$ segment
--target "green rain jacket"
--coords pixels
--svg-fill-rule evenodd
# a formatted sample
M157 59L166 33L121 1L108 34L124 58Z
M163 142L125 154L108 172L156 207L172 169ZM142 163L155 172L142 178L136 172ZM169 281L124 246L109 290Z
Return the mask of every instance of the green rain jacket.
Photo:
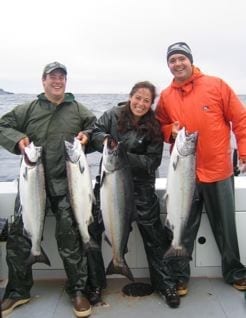
M23 138L27 136L35 145L43 147L42 156L45 172L48 195L57 196L66 194L68 190L66 174L65 153L65 148L64 141L66 140L71 142L76 135L81 131L90 133L90 130L96 119L92 112L76 101L72 93L66 93L63 102L57 106L53 105L46 97L43 92L38 98L30 103L23 104L18 106L3 116L0 120L0 145L15 154L20 154L18 147L18 142Z

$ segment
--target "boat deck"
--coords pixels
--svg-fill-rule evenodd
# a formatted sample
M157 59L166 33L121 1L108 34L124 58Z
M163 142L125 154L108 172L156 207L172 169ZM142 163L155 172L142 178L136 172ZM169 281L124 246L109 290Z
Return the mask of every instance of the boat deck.
M121 290L129 281L118 276L108 276L108 286L103 293L103 299L107 305L94 307L91 317L100 318L174 318L214 318L246 318L246 301L244 292L240 292L225 283L221 277L221 258L210 227L206 213L203 213L202 220L195 244L191 266L191 278L188 295L182 298L180 307L176 309L169 308L165 300L156 294L144 297L132 297L124 296ZM9 317L14 318L75 318L70 301L64 290L64 274L63 265L57 251L57 247L54 234L55 224L54 216L47 215L42 246L50 258L52 266L47 270L47 266L39 263L34 265L34 271L35 283L32 290L32 300L27 304L14 310ZM148 278L141 279L138 277L148 277L148 265L141 237L135 223L129 239L126 260L131 269L136 280L146 282ZM241 177L235 178L236 211L235 215L236 219L241 259L242 263L246 266L246 203L245 199L246 189L246 177ZM12 182L0 182L0 206L1 216L11 219L16 193L16 184ZM5 261L6 253L5 242L1 242L0 247L0 298L2 297L5 280L7 276L7 265ZM161 199L165 190L166 178L157 178L156 183L157 193ZM106 266L111 259L111 248L103 241L102 250ZM160 217L165 218L164 208Z
M137 318L135 317L148 318L152 317L157 318L171 317L169 318L182 318L186 317L193 318L206 318L210 317L223 318L242 318L246 316L246 306L245 293L237 291L232 287L228 285L220 278L202 278L191 278L188 295L181 298L181 304L179 308L175 309L169 308L165 301L159 295L154 293L149 296L139 297L132 297L126 296L121 292L122 287L130 282L125 279L108 279L108 286L103 293L103 299L106 305L93 307L93 309L91 317L106 318ZM25 318L29 317L36 318L74 318L70 301L64 290L64 279L58 279L56 280L36 280L32 290L32 299L28 304L18 307L7 317L16 318ZM149 282L146 279L142 280L137 281ZM0 289L2 294L4 289ZM0 286L3 287L3 282Z

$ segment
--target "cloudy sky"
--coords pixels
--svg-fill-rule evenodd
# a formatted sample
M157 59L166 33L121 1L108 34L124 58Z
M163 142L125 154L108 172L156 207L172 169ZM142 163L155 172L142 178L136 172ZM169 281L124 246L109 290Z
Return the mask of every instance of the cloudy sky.
M221 77L239 94L246 94L246 41L245 37L246 25L246 4L245 0L123 0L1 0L0 36L1 40L0 61L0 88L17 93L38 93L42 90L41 81L41 73L45 64L57 60L65 64L68 69L68 84L67 89L75 93L128 93L134 83L141 80L150 80L160 89L168 85L172 78L166 64L166 49L169 44L179 41L184 41L189 44L193 52L194 64L200 67L203 72Z

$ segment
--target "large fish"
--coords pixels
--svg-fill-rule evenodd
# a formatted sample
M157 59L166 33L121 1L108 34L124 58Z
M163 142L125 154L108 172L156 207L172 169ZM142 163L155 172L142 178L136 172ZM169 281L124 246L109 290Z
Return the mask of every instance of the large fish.
M92 209L93 204L94 200L94 196L91 176L90 171L86 157L82 146L77 138L74 138L74 142L72 143L65 141L65 147L67 155L66 158L66 166L68 181L68 185L71 205L73 210L74 214L81 236L85 249L92 248L98 248L97 244L91 238L88 230L88 226L93 222Z
M187 250L185 248L182 243L182 235L188 220L193 196L194 195L196 174L195 170L196 152L196 145L198 133L196 132L188 134L183 127L178 133L175 142L171 155L169 165L167 179L167 186L164 199L166 203L167 215L165 222L165 224L172 232L172 239L171 246L165 254L164 257L177 256L188 256Z
M106 239L112 247L112 259L107 268L106 274L121 274L133 281L134 279L130 269L126 263L124 256L127 249L127 244L131 228L131 222L135 209L133 193L133 183L130 169L126 152L122 143L117 143L112 137L108 137L104 145L101 172L101 181L100 198L102 214L105 230Z
M24 231L30 239L32 244L30 256L28 258L26 262L29 265L39 262L49 265L51 264L47 256L41 248L41 243L43 231L45 214L46 197L44 171L41 159L42 147L36 147L32 142L25 148L20 169L19 190L21 209Z

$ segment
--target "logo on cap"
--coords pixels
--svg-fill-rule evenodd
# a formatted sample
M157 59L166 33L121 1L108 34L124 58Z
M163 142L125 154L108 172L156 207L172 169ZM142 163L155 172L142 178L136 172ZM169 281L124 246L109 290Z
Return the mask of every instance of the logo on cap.
M57 69L59 69L63 70L64 73L67 74L67 70L65 66L65 65L62 64L58 62L53 62L48 64L47 64L44 69L43 74L48 74Z

